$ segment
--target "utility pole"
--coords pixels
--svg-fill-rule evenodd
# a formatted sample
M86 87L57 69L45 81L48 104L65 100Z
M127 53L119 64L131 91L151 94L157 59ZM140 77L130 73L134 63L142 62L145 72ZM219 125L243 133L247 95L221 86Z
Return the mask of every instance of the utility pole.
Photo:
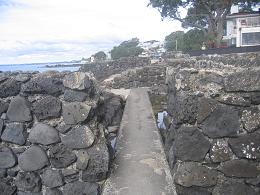
M178 49L178 40L176 38L176 52Z

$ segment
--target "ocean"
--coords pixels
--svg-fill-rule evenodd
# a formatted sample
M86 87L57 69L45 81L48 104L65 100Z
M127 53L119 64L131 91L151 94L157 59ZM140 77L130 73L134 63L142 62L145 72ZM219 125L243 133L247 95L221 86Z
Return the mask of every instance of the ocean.
M56 63L44 63L30 64L26 64L4 65L0 65L0 71L4 72L9 71L25 71L23 72L30 71L37 71L41 72L53 70L60 71L60 72L65 71L75 71L79 70L80 66L71 66L75 64L76 63L67 63L69 62L60 63L54 62ZM55 67L55 65L64 65L64 66ZM51 66L51 69L50 67L46 67L46 65ZM68 65L67 68L65 65Z

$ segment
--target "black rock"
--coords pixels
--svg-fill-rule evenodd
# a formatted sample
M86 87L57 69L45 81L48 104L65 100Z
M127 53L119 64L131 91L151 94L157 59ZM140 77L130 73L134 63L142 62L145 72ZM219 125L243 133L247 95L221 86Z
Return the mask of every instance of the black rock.
M199 161L203 160L210 148L210 143L198 129L193 127L185 127L183 126L178 129L177 130L175 138L173 145L173 150L175 155L177 159L184 161Z
M4 73L3 74L1 70L0 73L0 83L6 80L7 80L9 75L8 75Z
M179 165L174 179L176 183L182 186L186 187L197 186L204 187L208 187L216 185L217 181L218 174L217 171L211 169L205 166L201 165L197 163L191 162L186 162Z
M65 182L68 183L74 182L79 180L79 172L77 170L71 169L64 169L63 168L62 173L64 177Z
M228 145L227 141L223 140L215 140L213 144L212 145L210 152L210 157L212 161L218 163L218 162L222 162L226 161L231 160L231 159L233 155L232 151Z
M198 105L197 120L200 125L209 115L210 117L210 115L216 107L217 106L217 102L214 100L207 98L200 98Z
M24 145L26 141L28 135L25 129L24 124L20 123L9 123L5 125L7 126L6 127L3 132L1 138L4 141L20 145Z
M75 149L87 148L91 146L93 143L95 139L95 137L91 130L86 126L82 126L78 127L75 127L64 136L61 139L63 144L70 148ZM78 141L75 141L76 140Z
M60 170L58 170L46 169L41 176L43 185L44 185L48 187L53 188L61 186L64 184L63 178Z
M77 152L77 157L76 168L80 170L85 170L87 168L89 160L89 156L87 152L87 150L80 150L78 151Z
M4 122L1 118L0 120L0 136L1 136L4 125Z
M259 105L260 103L260 92L253 92L251 95L251 103L257 105Z
M16 177L19 171L19 168L17 167L12 168L7 170L7 175L11 177Z
M220 170L222 172L227 176L230 177L239 177L248 178L257 177L259 173L256 166L251 163L250 163L246 160L230 160L232 161L227 161L222 164Z
M69 89L70 90L65 90L64 96L64 100L68 102L81 102L85 101L88 96L88 94L84 92L80 91L71 90Z
M232 137L236 136L239 129L240 129L239 116L238 111L235 110L227 106L220 106L220 104L202 124L202 129L203 133L204 133L211 138L231 137Z
M228 142L232 150L236 155L236 156L240 158L255 159L260 159L260 133L258 132L254 132L254 133L243 135L237 138L230 138Z
M81 72L76 72L66 75L63 81L64 86L69 88L71 89L84 90L88 90L93 87L93 79L89 73Z
M57 96L61 95L63 93L64 87L60 78L50 77L44 76L40 76L30 80L30 81L22 85L21 90L22 94L26 95L39 94L47 94Z
M28 74L18 74L15 78L16 81L24 83L25 82L29 80L30 79L30 75Z
M245 183L255 186L260 187L260 174L257 178L253 178L247 179L246 178Z
M16 187L14 186L8 185L5 183L0 181L0 194L3 195L14 195L16 191Z
M98 116L98 121L99 121L107 126L115 126L120 124L123 113L123 107L124 109L123 100L121 97L109 94L104 94L106 95L104 100L103 102L99 102L99 104L96 112Z
M188 187L179 186L181 185L176 185L176 191L178 195L211 195L211 192L204 188L200 187L195 187L197 186L186 188Z
M24 171L35 171L40 169L49 164L48 159L46 153L41 147L32 145L30 148L29 148L23 153L18 157L18 163L20 168Z
M30 109L30 105L28 101L23 97L18 96L13 99L12 99L7 112L7 116L10 121L17 122L28 122L32 120L31 112Z
M76 102L72 103L64 103L63 106L63 114L64 122L69 125L77 124L86 120L88 116L91 109L91 106L88 106L87 104Z
M26 150L26 146L22 147L12 148L13 152L18 155L22 153Z
M249 107L251 105L251 101L249 95L248 97L244 97L240 94L236 95L238 94L227 94L220 96L218 99L219 102L229 105L245 107Z
M0 147L0 167L1 169L10 168L16 165L17 160L16 157L10 148L6 147Z
M86 195L99 195L100 189L98 184L94 183L83 182L77 181L78 182L70 183L69 183L64 186L63 193L65 195Z
M60 138L57 130L54 128L46 124L41 123L37 123L31 130L29 136L29 141L32 143L38 143L44 145L48 145L59 142L60 140Z
M34 172L19 172L16 178L15 183L18 189L18 190L27 192L40 192L41 190L41 179L38 173Z
M36 101L33 105L32 110L33 112L36 116L38 120L42 120L52 118L56 118L60 116L61 114L61 102L59 99L52 96L47 96L42 99L38 101Z
M196 121L197 114L198 108L198 97L194 95L184 94L186 93L181 93L177 95L171 94L169 94L168 99L168 109L167 109L170 115L173 116L174 124L176 124L176 125L185 123L194 124Z
M225 78L224 82L225 86L225 90L229 92L233 91L234 92L238 92L243 91L247 92L254 91L260 91L260 71L258 70L247 70L249 71L237 72L231 74Z
M0 98L5 98L11 96L15 96L19 94L20 90L21 84L14 79L12 78L7 80L2 83L0 83Z
M224 182L217 186L215 188L212 193L212 195L257 195L257 194L254 190L254 189L247 185L246 184L234 181L224 181Z
M0 179L6 177L7 175L7 170L6 169L2 169L1 167L0 172Z
M63 195L63 194L59 189L53 188L47 188L45 194L46 195Z
M250 109L245 109L242 113L242 117L241 119L243 123L244 128L249 132L252 132L256 130L260 127L260 112L258 108L252 108Z
M6 112L8 108L9 104L4 101L0 99L0 115L1 117L2 113Z
M110 157L109 154L107 146L104 144L98 144L88 149L89 159L90 157L87 169L82 171L82 180L84 181L93 182L100 181L106 179L109 168Z
M43 193L41 192L27 192L19 191L18 190L17 195L43 195Z
M57 144L59 145L52 146L50 147L49 154L49 158L51 163L53 167L58 168L65 168L67 167L76 161L76 155L68 149L62 144Z
M64 134L68 132L72 127L72 125L69 125L65 124L62 120L61 124L60 122L56 128L60 133Z
M43 193L41 192L27 192L19 191L18 190L17 195L43 195Z

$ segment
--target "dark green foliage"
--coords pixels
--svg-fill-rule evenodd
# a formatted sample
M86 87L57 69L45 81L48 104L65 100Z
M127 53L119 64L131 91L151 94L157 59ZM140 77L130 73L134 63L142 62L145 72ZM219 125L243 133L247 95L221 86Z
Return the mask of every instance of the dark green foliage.
M106 52L100 51L95 54L94 55L95 60L99 61L103 61L106 60L107 56L105 53Z
M172 51L176 50L176 41L177 43L177 49L179 50L183 50L184 46L184 32L182 31L176 31L165 37L165 43L164 48L165 46L166 51Z
M118 59L122 57L124 57L137 56L143 52L143 49L137 45L139 44L139 38L133 38L133 39L126 41L122 42L119 46L115 46L111 51L111 58L114 59Z
M188 51L191 50L196 50L201 49L204 41L205 44L208 40L207 36L205 36L203 32L200 30L196 29L192 29L185 33L184 38L184 50Z
M226 16L230 13L231 6L236 4L240 5L241 9L250 10L254 5L259 4L259 0L213 0L154 0L150 0L150 5L153 7L158 9L161 14L162 18L168 17L180 21L185 28L191 27L199 29L203 31L204 33L214 37L214 40L217 46L219 45L223 35L223 28ZM183 9L187 10L186 16L182 16Z
M201 49L204 41L205 44L208 40L208 38L203 32L203 31L196 29L192 29L185 33L182 31L180 31L174 32L169 35L165 37L165 44L164 46L167 51L172 51L176 50L176 41L177 39L178 46L178 50L187 51L192 50L196 50Z

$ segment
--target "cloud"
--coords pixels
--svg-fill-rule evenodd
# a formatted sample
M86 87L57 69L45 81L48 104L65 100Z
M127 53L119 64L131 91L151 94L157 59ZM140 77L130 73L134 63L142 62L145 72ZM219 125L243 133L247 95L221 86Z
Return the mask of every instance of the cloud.
M162 40L168 34L176 30L181 30L179 22L161 21L160 15L157 10L146 6L150 0L112 0L108 1L100 0L43 0L12 0L12 4L8 4L9 1L0 0L0 4L4 5L4 14L0 13L0 63L22 63L52 61L61 61L71 59L78 59L82 57L86 57L98 51L103 50L108 51L114 46L125 40L131 39L133 37L139 37L142 41L156 39Z

